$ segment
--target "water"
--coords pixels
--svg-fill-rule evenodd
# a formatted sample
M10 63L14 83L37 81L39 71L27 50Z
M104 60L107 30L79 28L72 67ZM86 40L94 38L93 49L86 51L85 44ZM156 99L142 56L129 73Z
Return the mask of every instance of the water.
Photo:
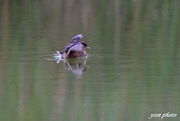
M179 34L180 22L179 6L180 2L177 0L170 1L124 0L89 1L85 0L71 1L52 0L38 1L15 1L5 0L0 2L0 86L0 121L85 121L127 121L131 120L136 121L142 121L149 120L148 118L155 113L161 114L169 112L179 114L175 117L162 119L167 120L179 121L180 103L179 91L180 77L180 47ZM69 42L72 37L80 33L84 35L83 41L87 42L92 50L86 50L88 54L87 58L72 59L60 61L54 58L55 51L61 51L64 46ZM159 117L155 117L150 120L163 120Z

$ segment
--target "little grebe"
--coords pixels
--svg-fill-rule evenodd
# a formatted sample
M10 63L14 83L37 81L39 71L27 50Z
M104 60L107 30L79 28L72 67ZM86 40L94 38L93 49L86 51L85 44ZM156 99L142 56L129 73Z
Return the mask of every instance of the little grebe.
M82 34L77 34L79 35L74 36L70 42L64 47L62 52L60 52L60 53L63 59L64 58L72 58L79 57L83 57L87 56L86 53L87 52L83 49L86 48L90 49L90 47L88 47L86 43L82 41L79 40L84 37L83 36Z

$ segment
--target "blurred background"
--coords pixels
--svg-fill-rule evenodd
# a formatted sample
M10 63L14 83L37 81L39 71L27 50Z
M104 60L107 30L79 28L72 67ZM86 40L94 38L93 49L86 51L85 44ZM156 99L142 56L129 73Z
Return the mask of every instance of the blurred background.
M180 81L180 5L180 0L80 0L1 0L0 3L0 121L133 121L144 121L148 119L152 113L158 113L160 114L169 112L179 114L174 118L164 118L163 121L179 121L180 105L179 89ZM60 61L54 60L52 55L59 51L70 41L72 37L80 33L84 35L83 41L87 42L92 50L87 50L88 58L75 59ZM152 118L151 120L161 121L161 118Z

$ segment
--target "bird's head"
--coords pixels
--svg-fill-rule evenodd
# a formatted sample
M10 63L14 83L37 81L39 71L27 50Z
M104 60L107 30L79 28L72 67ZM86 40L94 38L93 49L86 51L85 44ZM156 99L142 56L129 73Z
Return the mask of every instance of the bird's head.
M91 48L87 46L87 44L83 41L81 41L81 43L83 46L83 48L86 48L91 49Z

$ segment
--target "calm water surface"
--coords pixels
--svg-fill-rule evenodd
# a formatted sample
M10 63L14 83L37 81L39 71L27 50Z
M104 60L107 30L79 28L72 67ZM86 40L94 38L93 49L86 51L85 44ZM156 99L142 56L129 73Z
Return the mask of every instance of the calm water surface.
M34 1L28 0L24 1L18 0L2 0L0 3L0 88L0 121L147 121L151 114L156 113L161 114L170 112L178 115L176 117L166 118L162 119L158 117L151 118L151 120L180 121L180 108L179 86L180 84L180 23L180 13L179 0L166 1L128 0L113 0L97 1L79 0L75 1L71 0L48 0ZM87 50L88 58L82 58L59 61L53 57L56 51L61 51L64 46L70 41L73 36L80 33L84 35L83 41L87 42L92 50Z

